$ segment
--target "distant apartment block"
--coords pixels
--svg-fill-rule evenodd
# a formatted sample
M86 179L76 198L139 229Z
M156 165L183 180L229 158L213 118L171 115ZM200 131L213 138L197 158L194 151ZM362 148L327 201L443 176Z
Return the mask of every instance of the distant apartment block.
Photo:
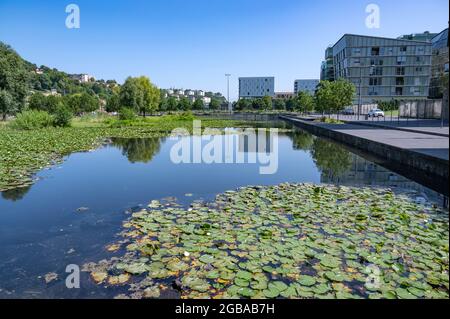
M333 46L334 72L336 79L346 79L350 81L356 86L357 94L354 103L357 104L361 94L361 103L366 104L379 100L390 100L394 98L405 99L426 99L428 95L431 70L431 58L432 48L430 42L394 39L346 34Z
M449 74L449 57L448 28L447 28L432 39L432 63L431 72L430 91L429 96L434 99L443 98L443 85L442 77Z
M321 71L320 80L323 81L334 81L334 71L333 50L333 46L332 48L331 46L326 49L325 54L325 59L322 63L321 67Z
M275 87L275 77L239 77L239 98L261 98L267 96L274 97L275 91L274 93Z
M317 87L320 81L315 79L306 79L302 80L295 80L294 85L294 94L296 95L301 92L306 92L312 95L314 95Z

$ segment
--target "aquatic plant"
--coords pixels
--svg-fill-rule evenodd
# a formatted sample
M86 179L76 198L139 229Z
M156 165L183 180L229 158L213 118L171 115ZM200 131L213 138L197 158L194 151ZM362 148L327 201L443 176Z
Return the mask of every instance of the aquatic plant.
M116 255L109 260L85 265L84 270L89 272L96 283L119 283L118 276L123 276L120 285L128 285L129 294L117 296L123 298L155 298L176 293L182 298L367 298L374 299L449 298L449 230L448 215L433 208L415 204L405 196L395 194L388 189L356 188L303 184L281 184L267 187L246 187L218 195L215 201L210 203L196 201L187 209L172 201L152 201L148 208L133 214L124 224L124 230L121 234L122 240L109 246L108 251L116 251Z

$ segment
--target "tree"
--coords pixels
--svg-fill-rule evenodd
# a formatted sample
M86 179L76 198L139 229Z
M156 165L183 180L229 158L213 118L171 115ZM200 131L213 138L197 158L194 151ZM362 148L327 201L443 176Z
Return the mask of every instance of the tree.
M10 47L1 42L0 43L0 90L7 91L9 96L7 98L5 93L2 93L3 104L8 99L8 106L6 109L6 105L3 105L4 109L8 113L3 113L3 117L6 118L6 114L13 114L22 110L25 105L25 101L27 96L28 90L29 73L24 62L18 54Z
M8 114L12 114L16 111L15 106L12 95L7 91L2 89L0 89L0 111L2 115L2 120L5 121Z
M271 110L273 108L272 99L270 96L264 96L262 100L263 105L263 109L266 110Z
M125 82L121 88L120 93L120 104L125 107L134 109L137 112L141 114L145 117L147 113L151 113L155 112L158 108L160 99L160 92L158 88L151 83L147 77L142 76L137 78L128 77Z
M213 110L216 110L220 108L220 101L218 99L214 98L212 98L210 103L209 108Z
M235 106L235 109L238 110L247 110L251 108L251 101L250 101L247 99L241 99L243 98L239 99Z
M315 96L315 105L317 110L323 113L339 112L345 108L345 106L351 105L356 91L355 86L349 81L341 79L333 82L325 81L321 81L318 86Z
M192 106L190 100L188 98L184 97L182 97L178 103L178 109L181 110L186 111L190 110Z
M149 78L142 76L138 78L138 87L142 92L143 99L142 103L139 107L138 111L145 117L147 112L148 113L152 114L157 111L159 105L160 97L160 90L156 86L152 84Z
M286 108L286 102L282 99L275 99L274 102L274 109L279 110L285 110Z
M299 102L297 98L292 98L294 99L288 99L286 102L286 109L291 112L296 110L299 109Z
M296 97L298 100L298 105L300 112L302 112L303 113L312 111L314 108L314 99L312 95L310 93L306 92L299 92L298 96Z
M200 110L204 109L204 103L202 99L196 99L194 103L193 104L193 109L196 110Z
M107 100L106 107L106 111L109 112L117 112L119 111L121 106L120 103L120 98L119 94L113 93Z
M176 98L172 97L169 97L167 101L167 110L170 111L175 111L177 108L178 104Z
M331 82L332 96L332 100L331 104L332 106L332 110L338 114L347 106L352 105L354 97L356 93L356 89L353 83L343 79L336 80L338 81Z

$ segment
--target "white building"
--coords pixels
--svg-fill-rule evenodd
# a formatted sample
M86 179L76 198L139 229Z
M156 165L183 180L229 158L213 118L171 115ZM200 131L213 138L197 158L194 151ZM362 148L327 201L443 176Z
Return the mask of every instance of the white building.
M211 98L209 97L203 97L202 100L205 106L209 106L209 105L211 102Z
M198 94L196 95L202 97L205 96L205 92L201 90L198 90L196 93Z
M195 91L191 90L185 90L184 94L187 96L195 96Z
M239 77L239 98L261 98L267 96L273 97L275 93L275 77Z
M303 80L296 80L294 83L294 91L295 95L296 95L301 92L307 92L311 94L312 95L316 94L315 93L316 88L320 81L315 79L305 79Z
M79 82L84 83L90 82L91 79L94 79L94 77L88 74L72 74L74 75L70 75L72 79L78 80Z

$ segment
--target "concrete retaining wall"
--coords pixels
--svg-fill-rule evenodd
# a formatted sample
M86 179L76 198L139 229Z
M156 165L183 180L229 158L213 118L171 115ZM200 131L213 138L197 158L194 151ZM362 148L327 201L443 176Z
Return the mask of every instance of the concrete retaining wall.
M332 130L319 125L287 117L281 116L281 118L298 126L310 132L315 135L323 136L361 150L368 153L384 159L419 171L424 174L438 178L441 180L448 181L449 175L449 162L446 160L419 153L413 151L392 146L355 136Z

